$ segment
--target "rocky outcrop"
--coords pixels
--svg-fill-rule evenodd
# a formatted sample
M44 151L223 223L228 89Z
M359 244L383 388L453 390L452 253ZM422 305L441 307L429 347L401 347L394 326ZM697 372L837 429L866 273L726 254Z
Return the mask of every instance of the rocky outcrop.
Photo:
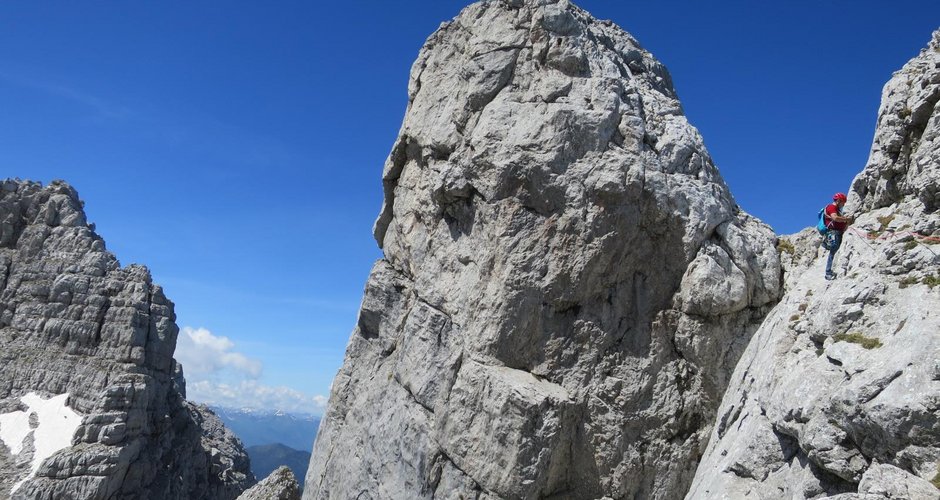
M859 216L837 257L838 279L828 282L823 279L825 255L808 231L790 239L793 248L786 259L788 292L755 335L735 371L707 450L687 498L817 498L830 495L846 499L902 498L915 499L940 498L940 491L927 481L940 481L940 287L940 245L940 214L937 203L940 156L940 30L925 50L896 73L885 87L874 142L868 163L852 184L848 208Z
M873 145L866 168L853 182L852 190L857 196L854 200L856 208L867 211L915 199L926 210L932 212L940 207L940 171L937 167L940 139L938 133L936 108L940 98L940 31L934 33L927 47L893 76L884 88Z
M37 183L8 180L0 183L0 498L41 498L100 499L173 498L233 499L254 482L241 444L210 411L185 401L183 374L173 358L178 330L172 305L142 265L121 266L86 219L76 191L60 181L44 187ZM75 427L65 427L59 420L70 413L75 415Z
M290 468L286 466L281 466L275 470L266 478L239 496L237 500L301 500L299 485Z
M343 367L336 378L306 480L304 498L677 498L687 490L731 373L748 340L781 293L780 268L773 231L738 208L694 128L686 121L667 70L628 34L562 0L501 0L473 4L430 37L411 70L408 111L384 170L385 202L374 231L385 256L373 267Z

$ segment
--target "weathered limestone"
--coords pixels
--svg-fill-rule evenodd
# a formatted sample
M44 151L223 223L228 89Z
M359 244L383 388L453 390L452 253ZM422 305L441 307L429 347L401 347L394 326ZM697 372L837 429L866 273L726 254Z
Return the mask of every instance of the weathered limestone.
M940 207L940 171L937 167L940 144L940 131L936 109L940 96L940 31L937 31L918 57L912 59L885 85L873 144L867 166L853 182L852 191L858 196L853 200L858 209L865 210L888 206L912 198L920 202L925 210L932 212Z
M843 499L901 498L918 499L940 498L940 491L928 482L940 475L940 290L940 247L914 235L940 236L940 217L937 194L940 165L940 34L938 30L927 48L895 74L885 87L875 138L868 164L853 182L848 208L859 216L837 257L838 279L829 283L823 279L825 255L808 230L790 239L795 249L785 259L788 292L756 333L736 369L720 409L712 437L687 499L818 498L830 495Z
M385 202L374 231L385 256L372 269L343 367L336 378L306 481L304 498L676 498L687 491L731 372L750 337L782 292L780 266L771 229L739 210L694 128L685 119L667 71L629 35L563 0L503 0L474 3L429 38L411 71L408 111L384 170Z
M290 468L286 466L281 466L270 474L269 476L239 496L237 500L301 500L299 485Z
M209 410L186 402L181 371L173 359L177 332L173 306L142 265L121 266L86 220L76 191L60 181L44 187L36 183L8 180L0 182L0 414L26 410L20 397L33 392L47 397L68 394L67 405L83 418L69 445L44 460L33 478L25 466L33 457L32 434L26 438L26 449L16 454L0 443L0 498L8 498L13 485L28 477L12 496L17 499L52 498L89 499L186 498L233 499L253 482L246 455L239 442Z

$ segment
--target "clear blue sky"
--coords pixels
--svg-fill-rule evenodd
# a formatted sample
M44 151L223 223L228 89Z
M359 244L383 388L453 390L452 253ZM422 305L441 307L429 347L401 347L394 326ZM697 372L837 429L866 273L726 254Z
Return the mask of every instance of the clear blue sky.
M226 359L189 376L232 387L239 377L249 377L253 388L288 387L311 396L325 393L341 361L369 269L379 254L370 230L381 203L381 169L405 112L408 69L428 35L467 3L449 0L336 2L10 2L0 5L0 175L44 181L63 178L77 187L90 218L121 262L146 264L177 306L178 324L212 332L195 343ZM940 1L839 1L735 2L583 0L578 5L625 28L670 69L688 117L696 125L741 206L786 234L808 226L833 191L845 189L867 159L882 87L892 73L922 48L940 23Z

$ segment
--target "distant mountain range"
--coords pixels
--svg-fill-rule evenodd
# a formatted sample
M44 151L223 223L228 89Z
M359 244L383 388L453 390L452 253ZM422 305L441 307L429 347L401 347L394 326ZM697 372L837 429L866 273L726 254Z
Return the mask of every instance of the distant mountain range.
M252 471L258 479L266 477L277 468L282 465L286 465L292 470L302 490L311 455L311 452L300 451L277 443L271 444L247 447L247 451L250 458Z
M211 407L212 411L216 413L226 426L238 436L246 447L275 444L279 443L295 450L310 452L320 423L320 417L312 415L291 414L280 411L269 411L253 409L238 409L219 407ZM255 470L256 475L263 478L267 474L261 475Z

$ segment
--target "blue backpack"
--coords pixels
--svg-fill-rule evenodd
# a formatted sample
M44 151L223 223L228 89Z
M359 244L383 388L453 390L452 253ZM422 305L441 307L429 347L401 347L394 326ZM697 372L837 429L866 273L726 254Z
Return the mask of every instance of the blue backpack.
M818 214L818 222L816 228L819 233L824 236L830 231L826 224L825 219L825 213L826 207L823 207Z

